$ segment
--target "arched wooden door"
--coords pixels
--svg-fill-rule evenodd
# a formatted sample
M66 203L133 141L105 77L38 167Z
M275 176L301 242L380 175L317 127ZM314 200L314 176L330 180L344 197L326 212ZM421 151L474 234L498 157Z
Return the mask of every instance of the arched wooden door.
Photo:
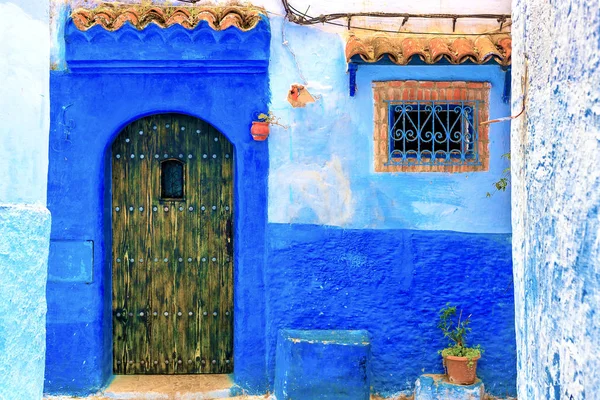
M176 114L161 114L143 118L132 123L119 134L112 146L112 264L114 373L119 374L168 374L229 373L233 371L233 149L231 143L212 126L197 118Z

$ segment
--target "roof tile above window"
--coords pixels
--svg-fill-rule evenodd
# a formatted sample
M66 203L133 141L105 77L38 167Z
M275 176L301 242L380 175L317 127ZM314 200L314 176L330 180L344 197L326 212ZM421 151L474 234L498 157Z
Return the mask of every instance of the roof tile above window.
M452 64L461 64L467 62L478 64L483 64L493 60L503 66L511 64L512 43L510 34L506 33L492 35L483 35L476 37L439 36L429 37L421 37L414 35L402 35L398 36L376 35L365 37L351 36L346 43L346 58L348 62L355 56L360 56L363 62L374 63L387 57L397 65L406 65L414 59L419 59L428 64L434 64L444 60Z

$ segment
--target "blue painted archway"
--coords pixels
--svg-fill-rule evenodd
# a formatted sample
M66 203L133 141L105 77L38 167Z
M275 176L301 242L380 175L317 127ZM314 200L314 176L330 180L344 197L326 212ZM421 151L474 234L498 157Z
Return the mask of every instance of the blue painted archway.
M140 32L129 24L114 33L97 26L82 32L69 20L65 29L68 72L54 72L51 77L51 132L50 136L48 206L53 215L47 295L48 304L46 374L45 391L51 393L85 394L94 392L106 385L112 375L111 286L110 248L110 144L124 127L138 118L157 113L182 113L205 120L225 135L235 147L235 247L234 296L235 310L234 331L235 383L249 392L265 391L267 387L265 352L265 308L263 280L268 166L268 145L264 142L254 142L249 132L253 115L268 108L269 97L268 66L270 34L268 22L264 18L249 32L240 32L234 26L223 31L215 31L204 23L189 32L177 24L165 29L152 24ZM186 35L186 59L182 58L180 46L166 39ZM162 60L146 58L145 46L161 54Z

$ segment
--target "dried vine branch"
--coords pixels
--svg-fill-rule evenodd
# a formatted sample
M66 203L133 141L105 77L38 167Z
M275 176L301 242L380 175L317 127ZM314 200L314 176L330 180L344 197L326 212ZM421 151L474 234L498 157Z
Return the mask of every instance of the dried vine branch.
M403 18L401 27L405 25L409 18L451 19L453 22L453 31L458 19L495 19L500 25L501 30L503 26L512 16L509 14L425 14L403 13L371 12L347 13L337 13L322 15L315 17L311 17L305 12L300 11L291 5L288 0L281 0L286 13L286 16L289 21L300 25L311 25L321 23L329 23L335 25L346 26L340 23L333 23L332 21L342 19L346 19L348 29L352 28L351 23L352 18L357 17L397 18ZM375 29L366 29L369 30L377 30Z
M451 19L453 23L453 32L459 19L494 19L500 24L499 30L512 23L506 21L511 19L511 14L443 14L445 13L431 14L401 13L375 12L341 13L326 14L315 17L308 15L308 10L303 12L292 6L288 0L281 0L285 11L286 17L289 21L299 25L329 24L333 25L346 27L349 29L360 29L370 31L380 32L399 33L395 31L353 26L351 24L352 18L359 17L398 18L402 18L402 20L400 28L404 26L410 18L445 19ZM181 2L194 4L204 0L176 0ZM469 35L479 35L482 33L461 33L462 36ZM430 32L405 32L411 33L434 34ZM346 19L346 24L334 21Z

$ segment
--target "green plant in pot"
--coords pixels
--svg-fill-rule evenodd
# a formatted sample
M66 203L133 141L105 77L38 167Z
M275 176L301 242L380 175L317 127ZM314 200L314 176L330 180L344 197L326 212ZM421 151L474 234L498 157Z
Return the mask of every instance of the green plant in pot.
M442 356L447 375L450 382L463 385L469 385L474 383L476 379L476 374L477 362L480 358L483 350L479 345L472 347L468 347L466 341L467 334L471 331L470 324L470 315L465 318L462 317L462 309L458 313L456 307L447 302L445 307L440 310L438 327L449 341L449 346L439 352Z

